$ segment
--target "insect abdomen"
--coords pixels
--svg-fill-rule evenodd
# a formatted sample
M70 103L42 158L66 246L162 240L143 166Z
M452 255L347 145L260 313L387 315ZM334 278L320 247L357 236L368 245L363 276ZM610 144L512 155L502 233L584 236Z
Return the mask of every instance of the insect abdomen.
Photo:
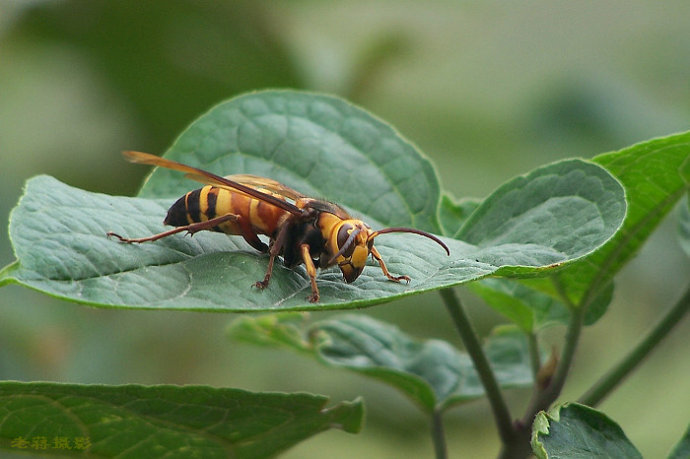
M187 225L188 223L187 211L185 203L187 196L191 193L187 193L187 194L179 199L170 207L164 220L164 224L173 226L177 227Z
M288 213L272 205L251 197L243 193L235 192L213 186L209 185L189 192L175 202L170 208L164 223L173 226L183 226L194 223L201 222L224 215L235 214L248 223L252 230L258 234L265 234L272 236ZM213 228L213 230L231 234L243 234L243 230L239 223L234 221L229 221Z
M164 224L175 226L183 226L194 223L202 222L227 213L232 210L226 205L224 209L217 209L218 193L223 193L232 194L228 191L224 190L209 185L202 188L191 191L187 193L175 202L170 208L164 221ZM222 227L216 227L212 230L226 232L232 234L239 234L230 226L223 224Z

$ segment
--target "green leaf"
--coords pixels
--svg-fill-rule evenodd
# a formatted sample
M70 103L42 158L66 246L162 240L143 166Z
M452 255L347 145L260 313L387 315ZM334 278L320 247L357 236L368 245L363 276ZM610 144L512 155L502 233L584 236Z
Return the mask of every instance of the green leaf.
M469 199L457 200L445 192L441 197L440 216L440 220L442 229L444 235L453 235L458 231L464 222L469 216L482 202L477 199Z
M263 346L286 347L299 351L310 353L314 352L314 348L308 338L303 337L300 327L307 319L309 313L291 312L282 312L284 313L266 314L258 316L240 318L233 321L230 325L228 331L230 336L237 340Z
M255 343L289 347L309 354L328 365L347 369L368 376L395 387L424 410L431 413L437 406L443 409L484 396L484 390L469 356L442 340L418 340L404 333L394 326L363 315L346 315L315 323L310 327L304 339L283 340L281 336L296 336L300 333L297 324L288 319L277 318L270 316L257 318L243 317L233 322L230 331L233 338ZM533 383L526 337L514 327L498 327L488 338L484 349L502 387L527 387Z
M533 332L554 325L560 324L567 325L572 315L565 305L551 296L530 287L520 280L497 278L489 278L476 282L469 283L467 287L481 298L490 306L512 322L525 332ZM585 325L595 324L606 311L613 295L613 284L609 284L590 305L585 314L584 321Z
M360 108L336 97L293 91L263 91L237 97L218 105L202 116L183 132L164 156L206 170L227 173L249 173L274 179L310 196L323 197L353 209L385 226L409 226L436 233L440 232L437 214L441 191L437 176L430 161L390 126ZM177 198L197 186L178 172L157 167L150 176L139 193L140 197L158 198L162 197Z
M690 424L682 438L674 447L670 454L669 453L668 459L682 459L690 457Z
M255 458L272 456L313 435L332 428L337 428L352 433L358 432L362 427L363 407L361 401L345 402L326 408L327 398L308 394L254 393L236 389L221 389L197 386L112 386L39 383L1 382L0 387L0 449L13 452L29 452L43 456L52 455L79 454L90 457L238 457Z
M623 458L630 459L642 457L638 450L632 445L618 425L602 413L586 406L574 403L567 403L553 408L548 413L540 412L537 416L533 425L532 440L532 449L539 458L590 458L594 457L609 458Z
M500 260L507 265L520 266L524 260L513 262L515 248L531 247L542 257L552 257L554 265L559 265L564 253L582 256L604 243L620 227L626 212L623 188L603 168L591 163L574 159L562 161L545 166L507 182L489 196L466 220L456 237L486 250L483 261ZM519 268L512 270L519 274Z
M383 235L376 243L392 273L410 275L411 284L388 282L373 261L354 284L345 284L337 267L319 273L320 304L309 304L310 282L302 266L292 270L276 263L270 286L262 291L250 287L264 276L268 257L252 250L241 238L203 231L192 238L179 234L149 244L129 245L104 238L107 230L131 237L146 236L164 230L161 220L172 201L195 185L178 172L156 168L137 198L113 197L72 188L49 177L37 177L28 181L24 195L11 215L10 235L18 262L0 272L0 285L13 281L61 298L98 306L239 311L344 308L368 306L417 293L452 286L489 276L535 276L586 255L614 234L624 214L624 194L616 180L596 165L575 159L543 167L505 185L476 209L465 226L475 245L445 238L452 254L449 258L436 243L412 234ZM290 91L267 91L239 97L219 105L193 123L174 144L167 156L213 171L247 172L273 177L301 191L338 200L375 227L382 225L407 225L438 232L439 191L432 165L391 127L351 104L337 98ZM478 232L500 222L508 217L512 225L492 231L490 237L476 237ZM565 212L566 207L572 211L561 218L549 218L553 211ZM525 210L522 214L508 215L513 207ZM584 229L573 232L573 224Z
M619 151L598 156L592 160L612 173L625 187L629 209L622 229L600 249L556 274L555 284L543 279L529 282L533 286L554 295L564 292L570 303L575 307L584 307L590 304L610 283L615 274L632 258L659 223L688 189L688 159L690 155L690 133L682 133L637 144Z
M552 324L566 324L571 315L569 311L562 303L543 293L528 287L521 283L508 279L491 278L468 284L468 288L483 299L487 304L507 318L525 332L531 332L548 326Z

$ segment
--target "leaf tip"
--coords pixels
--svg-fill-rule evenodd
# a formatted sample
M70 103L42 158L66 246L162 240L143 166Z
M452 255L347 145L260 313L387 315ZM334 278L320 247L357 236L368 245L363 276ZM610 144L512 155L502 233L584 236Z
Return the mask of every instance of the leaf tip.
M337 428L349 433L355 434L360 432L364 426L365 410L365 406L362 397L358 397L351 401L343 401L332 407L324 410L328 412L337 413L337 421L332 424L332 428Z

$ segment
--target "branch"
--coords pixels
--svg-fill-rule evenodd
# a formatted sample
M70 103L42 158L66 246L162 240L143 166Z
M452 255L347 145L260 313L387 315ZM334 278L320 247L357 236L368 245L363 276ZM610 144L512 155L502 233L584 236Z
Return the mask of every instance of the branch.
M466 349L474 365L484 388L491 407L501 440L503 444L511 443L517 433L513 427L511 414L488 361L477 336L457 296L452 288L447 288L439 291L458 331Z
M643 360L680 321L690 310L690 288L688 288L682 297L648 333L627 356L626 356L614 367L600 379L584 394L579 398L579 402L592 407L596 406L634 370Z
M442 410L438 407L434 409L432 416L432 437L436 459L447 459L447 451L442 416Z

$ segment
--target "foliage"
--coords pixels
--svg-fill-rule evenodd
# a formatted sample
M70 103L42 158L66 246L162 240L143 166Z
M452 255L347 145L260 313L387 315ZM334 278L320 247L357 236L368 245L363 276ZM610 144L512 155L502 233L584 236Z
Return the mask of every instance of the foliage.
M448 257L432 242L411 234L386 235L375 241L392 272L411 276L409 285L388 282L372 261L357 282L345 285L336 269L319 273L320 303L308 304L309 280L303 268L276 267L269 287L262 291L250 287L263 277L268 260L238 238L204 232L191 238L177 235L150 244L126 245L105 237L107 230L135 238L162 231L161 216L172 201L193 187L179 172L154 169L136 198L127 198L86 192L44 175L28 180L23 196L10 217L10 236L17 260L0 271L0 285L16 283L66 300L99 307L239 312L278 311L282 314L241 319L232 326L232 335L255 343L285 346L328 364L369 376L404 393L432 418L436 455L445 455L441 414L450 408L485 395L491 404L506 456L528 455L530 434L535 452L547 456L560 448L572 449L581 432L595 424L593 440L605 427L625 439L618 427L596 411L573 404L539 416L532 435L533 417L551 406L564 386L583 325L593 324L605 313L613 292L613 279L687 190L690 133L652 140L588 160L570 159L545 165L505 183L483 201L456 201L442 190L432 163L392 127L350 103L334 97L295 91L262 91L237 97L210 109L181 134L164 156L215 172L251 173L271 177L307 194L334 200L374 226L409 226L440 234L452 253ZM121 417L121 405L155 409L160 421L148 426L150 438L173 438L149 445L146 454L165 455L200 441L183 421L178 432L169 431L181 419L189 422L187 401L201 398L206 406L228 406L222 425L205 415L197 421L224 429L215 442L240 457L275 454L300 440L334 426L355 433L361 426L362 408L358 400L323 410L324 397L295 394L278 396L193 387L72 386L4 383L7 399L2 412L0 445L10 450L16 438L33 431L40 416L19 422L16 412L34 400L38 414L52 407L51 398L87 406L93 421L91 440L103 441L113 448L88 451L108 457L138 443L125 428L99 437L104 421ZM298 325L287 311L360 308L439 289L467 350L461 351L444 341L415 339L392 325L355 314ZM515 325L492 332L483 348L451 287L467 285ZM236 447L236 432L245 429L245 424L234 425L231 418L247 410L260 413L247 419L248 425L274 420L260 431L247 427L268 449L260 451ZM562 353L543 362L537 333L555 323L568 325ZM535 395L523 417L515 423L504 399L504 388L533 385ZM45 437L75 430L70 410L58 410L55 422L36 431ZM593 406L642 359L637 352L622 371L607 379ZM672 309L672 317L683 317L690 302L687 296ZM151 412L131 410L126 424L131 427ZM651 347L673 327L668 322L645 344ZM304 410L294 414L290 409L301 404Z
M264 315L258 317L236 319L229 330L234 338L258 344L290 348L304 353L330 366L347 369L379 380L394 387L403 393L427 413L445 409L484 396L484 391L468 354L456 349L444 341L438 340L421 341L407 335L394 326L362 315L345 315L314 323L302 334L293 315ZM506 326L495 330L486 342L485 351L503 387L527 387L533 383L527 343L524 335L515 327Z
M532 441L533 448L539 458L544 459L551 457L565 458L588 457L608 457L643 458L629 441L621 429L617 424L600 412L583 405L573 403L556 406L547 413L540 413L535 420Z
M270 457L309 436L330 428L339 428L352 433L360 431L363 414L362 401L344 402L332 407L325 406L328 401L325 397L305 394L255 393L234 389L186 386L113 386L4 382L0 386L0 410L3 420L0 426L0 446L5 449L24 450L44 455L74 452L103 457L158 457L162 456L189 457Z
M247 287L263 277L267 260L238 238L202 233L190 238L170 238L147 246L123 245L103 237L108 230L131 237L156 233L163 229L160 219L170 201L160 198L178 196L193 186L181 174L168 170L156 170L147 180L138 198L111 197L71 188L45 176L29 181L23 198L11 217L10 234L19 262L6 270L0 282L18 282L65 299L96 305L159 308L244 311L360 307L411 294L460 284L489 276L534 276L545 270L561 267L591 252L614 234L626 213L622 187L602 168L580 160L567 160L543 167L510 181L479 206L463 227L466 240L446 239L452 251L449 258L431 242L413 235L394 235L376 240L394 273L403 272L414 279L407 287L384 281L374 268L367 269L356 284L344 286L335 270L320 276L321 304L308 305L309 280L303 271L277 268L270 288L260 293ZM304 93L269 91L239 97L214 108L189 127L172 146L168 157L199 167L269 176L314 196L326 196L351 208L372 224L392 226L406 225L440 233L437 212L441 192L431 163L388 125L340 99ZM108 209L95 221L91 216L93 209Z

